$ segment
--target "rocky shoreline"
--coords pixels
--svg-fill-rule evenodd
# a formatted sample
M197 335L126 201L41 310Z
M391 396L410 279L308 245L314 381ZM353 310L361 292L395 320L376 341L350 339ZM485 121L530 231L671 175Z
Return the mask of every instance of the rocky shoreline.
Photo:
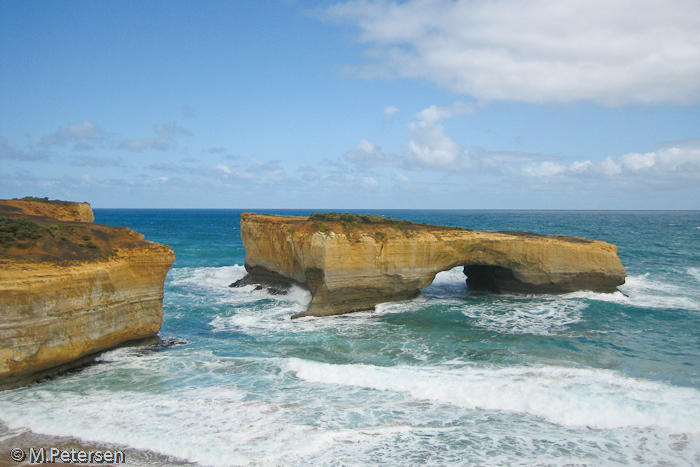
M164 279L176 257L169 247L144 240L143 236L127 228L93 224L94 215L86 203L55 202L33 198L26 200L0 200L0 387L13 387L83 364L95 354L129 342L155 338L161 326Z

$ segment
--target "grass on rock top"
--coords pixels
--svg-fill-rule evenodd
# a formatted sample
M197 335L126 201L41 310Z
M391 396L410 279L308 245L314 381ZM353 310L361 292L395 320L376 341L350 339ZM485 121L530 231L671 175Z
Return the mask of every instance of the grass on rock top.
M0 248L5 252L14 247L21 249L27 249L37 245L41 240L50 238L55 241L62 242L76 243L81 248L100 249L93 241L91 236L83 232L84 229L77 228L73 225L61 224L41 224L25 218L12 218L4 216L0 216Z
M420 230L470 230L457 227L440 226L414 222L402 219L396 219L375 214L364 214L327 212L329 213L314 213L309 216L308 221L318 229L321 233L328 234L332 231L339 228L348 233L357 229L367 232L371 230L373 235L380 239L384 239L387 234L381 230L388 227L399 230L413 232Z
M89 223L54 221L37 221L29 219L0 216L0 260L18 260L30 262L43 261L88 261L104 259L114 254L117 248L134 246L142 242L143 236L125 227L115 227Z

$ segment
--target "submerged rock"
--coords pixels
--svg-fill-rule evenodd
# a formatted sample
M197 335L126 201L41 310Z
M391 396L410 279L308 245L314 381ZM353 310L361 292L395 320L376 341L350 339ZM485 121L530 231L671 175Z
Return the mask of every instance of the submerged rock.
M518 232L489 232L428 225L373 216L362 216L354 214L315 214L309 217L265 215L244 212L241 216L241 233L246 252L245 267L248 273L244 283L277 284L282 283L302 285L310 290L313 298L309 309L292 317L332 315L371 309L378 303L414 298L421 289L430 285L437 273L463 265L469 289L497 293L563 293L581 290L612 292L625 281L626 273L617 255L617 247L605 242L574 237L552 236Z
M127 228L93 224L94 214L87 203L58 202L54 207L51 202L28 200L0 201L0 387L18 385L83 363L96 353L130 342L156 337L162 323L163 284L167 273L174 261L175 255L168 246L146 241L143 236ZM37 209L36 204L47 204L43 210ZM48 217L53 214L70 222ZM91 222L73 221L77 217Z

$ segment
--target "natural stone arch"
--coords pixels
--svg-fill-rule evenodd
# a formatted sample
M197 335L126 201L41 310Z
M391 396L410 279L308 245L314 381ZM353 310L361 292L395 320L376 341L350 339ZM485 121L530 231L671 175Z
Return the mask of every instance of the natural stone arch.
M322 316L371 309L378 303L412 298L431 284L437 273L464 264L469 288L491 292L538 293L559 293L585 289L610 293L624 282L626 273L619 260L616 247L604 242L579 238L512 232L487 232L426 225L388 219L368 222L345 222L341 216L317 217L275 216L245 213L241 217L241 233L246 252L247 283L289 282L303 285L311 291L312 301L308 310L295 316Z

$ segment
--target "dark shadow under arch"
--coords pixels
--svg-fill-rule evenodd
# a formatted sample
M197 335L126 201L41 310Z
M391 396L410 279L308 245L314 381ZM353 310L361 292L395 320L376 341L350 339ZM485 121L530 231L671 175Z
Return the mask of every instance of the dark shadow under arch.
M518 280L510 269L504 267L491 265L464 265L464 273L467 277L467 286L468 290L498 294L512 292L518 292L525 293L527 290L524 284ZM531 290L531 286L527 287Z

